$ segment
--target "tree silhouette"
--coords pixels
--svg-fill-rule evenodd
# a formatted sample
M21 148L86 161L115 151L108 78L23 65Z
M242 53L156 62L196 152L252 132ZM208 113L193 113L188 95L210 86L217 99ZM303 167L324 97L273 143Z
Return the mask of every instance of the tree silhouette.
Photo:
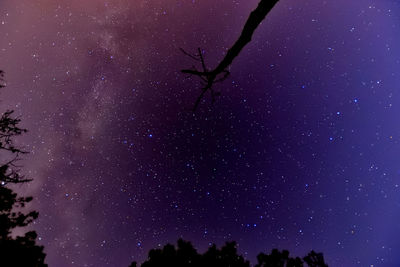
M197 70L194 66L190 69L181 70L182 73L197 76L202 80L203 89L200 95L197 99L194 106L193 111L195 111L207 91L211 92L212 103L215 101L215 97L220 95L220 93L213 90L213 85L218 82L224 81L229 75L228 67L232 64L233 60L238 56L241 51L251 40L255 30L273 8L279 0L261 0L256 9L252 11L245 24L240 36L230 49L227 52L225 56L219 64L215 68L211 70L206 67L205 61L203 56L203 52L199 47L197 54L191 54L182 49L181 50L183 53L196 61L201 63L202 71Z
M263 253L261 253L257 256L258 264L255 265L255 267L303 267L303 261L298 257L294 258L290 258L289 255L289 251L285 250L284 249L281 253L278 249L273 249L271 253L272 254L267 255Z
M327 267L329 266L325 263L324 258L322 253L317 253L313 251L311 251L307 256L303 258L306 263L311 267Z
M190 242L179 239L177 243L177 249L174 245L168 244L161 249L151 249L148 255L148 260L142 263L141 267L156 267L163 266L186 267L188 266L193 267L209 266L210 267L250 267L249 262L237 254L236 243L234 242L227 242L220 250L214 245L209 248L204 254L199 254ZM136 267L138 263L134 262L129 267Z
M178 242L178 246L176 250L173 245L169 244L165 245L162 249L154 249L149 252L149 259L140 266L147 267L160 266L164 264L167 266L172 266L181 267L190 265L191 266L198 266L199 259L199 255L197 252L189 242L186 242L180 239Z
M29 182L30 180L21 175L17 163L20 159L20 155L27 153L13 144L13 138L26 132L26 130L19 127L20 118L13 118L13 111L7 111L0 116L0 152L3 162L0 162L0 266L9 267L43 267L47 266L44 262L45 255L43 252L43 247L36 245L37 234L33 231L26 232L23 236L13 237L13 230L20 227L25 227L35 220L39 216L35 210L25 214L22 210L32 199L32 197L18 197L16 193L7 185L12 184L17 184ZM3 72L0 70L0 87L4 87Z
M220 249L213 245L203 254L199 254L190 242L179 239L177 243L177 249L174 245L168 244L161 249L153 249L149 252L147 261L142 263L141 267L162 267L166 266L183 267L250 267L250 263L237 253L237 246L235 242L228 242ZM289 257L289 251L285 250L281 252L275 249L269 254L260 253L257 257L258 263L253 267L328 267L324 260L322 253L316 253L312 251L305 257L302 259L298 257L294 258ZM137 267L137 263L133 261L130 267Z
M305 262L309 267L328 267L324 260L323 254L312 251L306 256L302 259L298 257L294 258L289 258L289 251L285 250L281 252L277 249L273 249L271 253L267 255L263 253L261 253L257 256L258 264L255 265L255 267L303 267Z

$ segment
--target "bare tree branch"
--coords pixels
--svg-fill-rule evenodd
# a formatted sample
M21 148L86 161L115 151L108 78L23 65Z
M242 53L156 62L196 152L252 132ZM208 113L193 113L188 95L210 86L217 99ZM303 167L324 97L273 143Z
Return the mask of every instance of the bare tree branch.
M212 101L215 102L215 96L219 96L219 92L214 92L212 88L214 83L223 81L228 77L230 73L227 69L245 46L250 42L256 29L266 16L269 13L279 0L261 0L256 9L252 11L244 26L240 36L231 48L227 52L225 56L219 64L212 70L207 69L201 49L198 47L198 54L194 55L188 53L184 50L180 49L184 54L197 61L201 62L202 70L200 71L194 68L181 70L182 74L183 73L200 77L205 83L205 84L200 95L197 99L194 106L193 111L195 111L207 91L211 92Z

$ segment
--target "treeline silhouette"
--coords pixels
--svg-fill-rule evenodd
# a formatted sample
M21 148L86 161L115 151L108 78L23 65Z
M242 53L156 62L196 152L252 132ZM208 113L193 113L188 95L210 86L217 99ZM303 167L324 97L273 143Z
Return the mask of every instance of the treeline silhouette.
M160 249L152 249L148 254L148 259L139 266L144 267L161 267L165 266L182 267L250 267L250 262L245 260L243 256L238 255L236 243L234 242L227 242L224 246L219 249L214 244L203 254L199 254L190 242L179 239L176 246L169 244ZM260 253L257 257L257 264L253 267L328 267L324 260L323 254L312 251L302 258L296 257L294 258L289 256L289 251L285 250L281 251L274 249L268 254ZM136 267L138 266L136 262L132 262L129 267Z

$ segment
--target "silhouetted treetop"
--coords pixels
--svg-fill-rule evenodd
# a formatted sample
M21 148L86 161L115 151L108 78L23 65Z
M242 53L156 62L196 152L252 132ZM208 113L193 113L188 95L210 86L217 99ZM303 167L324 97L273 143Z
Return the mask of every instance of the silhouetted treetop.
M12 184L16 184L29 182L30 180L23 177L20 173L19 167L16 163L20 160L20 155L26 152L14 145L13 138L27 131L19 127L20 119L12 117L14 111L6 111L0 117L0 154L2 162L0 162L0 266L9 267L44 267L48 266L44 263L45 255L43 252L43 247L36 244L37 233L33 231L28 231L22 236L13 237L13 232L16 228L25 227L34 221L38 216L38 212L33 211L24 214L23 210L27 203L31 202L33 197L18 197L16 193L7 185ZM0 70L0 87L3 87L3 72Z
M307 256L303 258L306 263L311 267L327 267L329 266L325 263L324 258L322 253L316 253L315 251L311 251Z
M298 257L294 258L290 258L289 255L289 251L285 250L284 249L281 253L278 249L273 249L271 253L269 254L260 253L257 257L258 262L259 263L254 266L257 267L303 267L303 261Z
M148 255L148 260L142 263L141 267L171 266L180 267L184 267L188 266L193 267L207 266L214 267L250 267L249 262L237 254L236 243L234 242L227 243L219 250L215 245L211 246L204 254L199 254L190 242L179 239L177 243L177 249L174 245L168 244L161 249L151 249ZM136 262L132 262L131 267L136 266Z
M165 266L184 267L250 267L250 263L237 253L237 246L235 242L227 242L224 246L219 249L214 244L203 254L199 254L190 242L179 239L176 249L174 245L168 244L162 248L150 250L147 260L141 264L141 267L161 267ZM281 252L275 249L269 254L260 253L257 257L258 262L254 267L328 267L324 261L323 254L312 251L305 257L302 259L298 257L293 258L289 256L289 251L285 250ZM134 262L129 267L136 267L138 263Z

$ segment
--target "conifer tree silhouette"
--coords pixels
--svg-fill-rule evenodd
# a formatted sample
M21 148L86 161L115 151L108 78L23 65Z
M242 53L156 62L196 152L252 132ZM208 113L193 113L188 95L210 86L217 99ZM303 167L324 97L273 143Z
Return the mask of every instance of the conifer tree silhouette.
M0 118L0 154L2 162L0 162L0 266L5 267L44 267L48 266L44 262L45 255L43 252L43 247L36 244L37 235L35 231L28 231L22 236L13 237L12 233L14 229L27 226L39 216L36 211L25 213L21 210L32 200L32 197L20 197L7 185L25 183L31 181L20 174L20 170L17 163L20 159L20 155L27 153L14 145L13 138L26 132L26 130L19 127L20 119L13 117L13 111L10 110L3 113ZM3 72L0 70L0 87L4 87Z

